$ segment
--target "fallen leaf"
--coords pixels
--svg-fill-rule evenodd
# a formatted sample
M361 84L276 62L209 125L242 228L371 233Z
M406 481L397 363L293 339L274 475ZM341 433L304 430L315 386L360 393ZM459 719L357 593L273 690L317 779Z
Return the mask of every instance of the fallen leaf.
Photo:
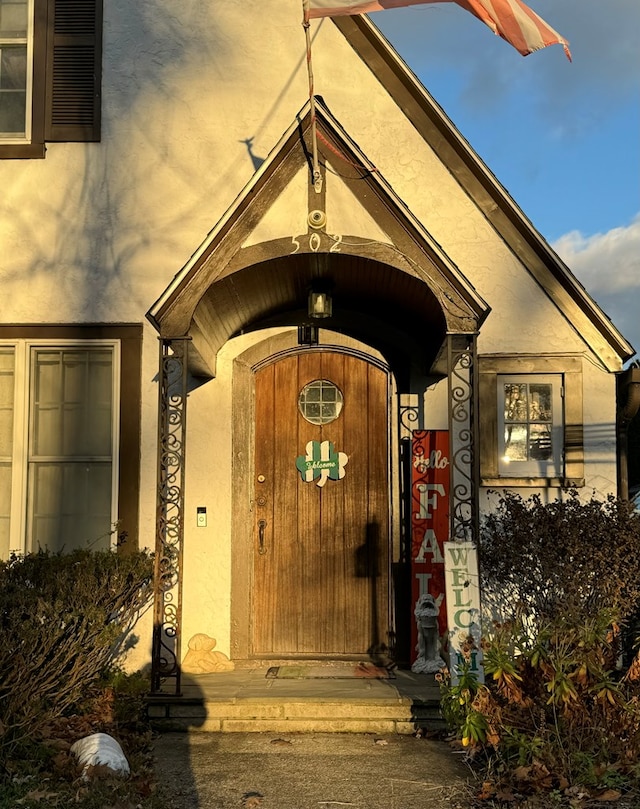
M382 746L384 746L388 745L388 741L384 739L375 739L374 742L374 744Z
M621 796L621 792L613 789L608 789L601 794L597 796L597 801L604 801L611 802L619 800Z
M489 781L485 781L482 785L481 791L477 795L478 800L488 800L494 797L495 791L494 785Z
M500 789L495 795L496 800L506 803L514 802L516 799L515 795L510 790L504 789Z

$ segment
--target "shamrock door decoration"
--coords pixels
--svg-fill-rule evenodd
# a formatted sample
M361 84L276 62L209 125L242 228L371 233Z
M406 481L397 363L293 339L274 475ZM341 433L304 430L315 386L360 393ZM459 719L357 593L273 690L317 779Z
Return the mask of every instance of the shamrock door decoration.
M306 444L306 455L299 455L296 460L296 466L299 471L304 482L311 482L317 479L317 485L322 488L328 479L336 480L344 478L345 472L345 467L348 461L348 455L343 452L336 452L333 443L327 440L321 442L313 440Z

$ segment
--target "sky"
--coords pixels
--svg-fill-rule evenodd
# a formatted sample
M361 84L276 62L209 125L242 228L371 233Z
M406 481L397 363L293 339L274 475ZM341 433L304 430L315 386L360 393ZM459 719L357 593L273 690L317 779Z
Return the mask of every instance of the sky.
M372 13L371 18L538 230L543 235L634 348L640 353L640 0L529 0L528 5L569 42L574 61L568 62L561 45L551 46L524 57L468 12L453 3L444 2Z

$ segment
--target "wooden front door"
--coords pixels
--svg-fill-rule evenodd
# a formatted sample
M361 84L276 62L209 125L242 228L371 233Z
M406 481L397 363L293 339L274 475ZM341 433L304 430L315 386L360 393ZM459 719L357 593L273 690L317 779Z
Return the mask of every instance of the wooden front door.
M312 351L288 356L257 371L255 382L256 407L254 535L250 628L251 656L266 658L306 656L328 657L355 656L378 653L388 642L389 586L388 398L388 373L360 358L335 352Z

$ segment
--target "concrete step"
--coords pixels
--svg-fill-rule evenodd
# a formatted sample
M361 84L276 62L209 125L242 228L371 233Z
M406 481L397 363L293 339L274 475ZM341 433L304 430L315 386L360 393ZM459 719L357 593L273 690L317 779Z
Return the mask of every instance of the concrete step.
M275 732L279 733L320 732L387 733L410 734L421 728L431 731L443 730L445 726L440 711L438 702L418 702L404 699L382 700L330 700L263 698L220 700L155 696L149 698L147 711L153 726L159 731L180 730L198 730L210 732Z
M416 675L410 672L397 670L387 678L271 678L263 667L202 675L182 676L179 696L172 692L154 694L148 698L147 711L153 726L159 730L199 730L213 732L321 732L388 733L411 734L421 727L433 732L445 729L439 706L439 687L433 675Z

